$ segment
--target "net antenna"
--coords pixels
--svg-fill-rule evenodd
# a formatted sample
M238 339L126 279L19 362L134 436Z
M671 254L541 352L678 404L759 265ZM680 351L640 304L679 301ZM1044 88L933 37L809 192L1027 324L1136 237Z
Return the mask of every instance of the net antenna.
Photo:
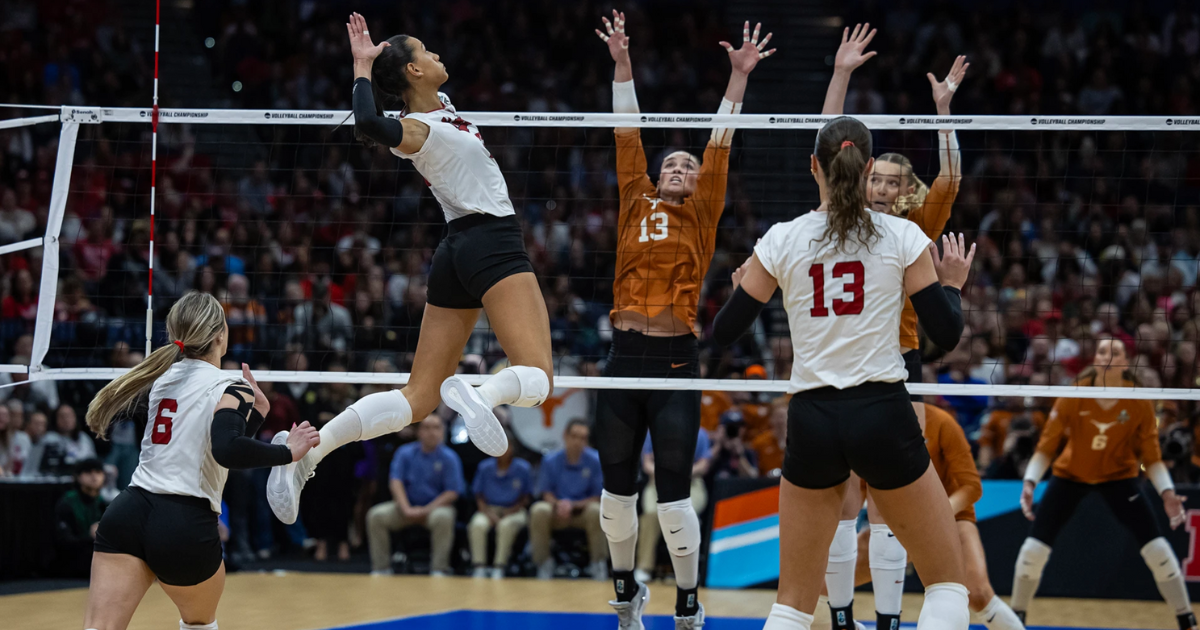
M158 98L161 0L156 0L154 51L153 97L151 115L152 122L151 147L151 170L149 207L150 211L149 228L149 257L145 343L145 356L149 356L152 351L153 317L153 281L154 259L154 241L157 159L157 131L159 119L159 96Z

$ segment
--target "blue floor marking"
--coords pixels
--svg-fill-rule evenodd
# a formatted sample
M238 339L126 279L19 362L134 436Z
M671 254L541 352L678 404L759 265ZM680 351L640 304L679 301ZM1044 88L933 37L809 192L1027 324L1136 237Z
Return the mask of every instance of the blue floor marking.
M378 621L349 626L341 626L336 630L564 630L613 630L616 622L615 614L591 613L519 612L457 610L441 613ZM705 624L706 630L761 630L765 619L743 618L709 617ZM675 630L672 616L656 615L647 615L643 617L647 630ZM1082 630L1078 628L1068 628L1048 626L1030 626L1030 630ZM901 628L912 629L916 627L916 623L902 623ZM984 626L976 624L971 626L971 630L986 630ZM865 622L866 627L874 629L875 623ZM1090 629L1095 630L1117 630L1113 629Z

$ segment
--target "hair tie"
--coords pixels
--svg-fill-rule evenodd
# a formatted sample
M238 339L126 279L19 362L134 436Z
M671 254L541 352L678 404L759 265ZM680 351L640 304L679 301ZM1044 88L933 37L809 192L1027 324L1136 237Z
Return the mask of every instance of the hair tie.
M173 341L173 342L179 349L182 353L185 349L185 346L183 342L178 340Z
M853 142L849 140L846 140L842 142L841 146L842 150L848 146L855 146Z

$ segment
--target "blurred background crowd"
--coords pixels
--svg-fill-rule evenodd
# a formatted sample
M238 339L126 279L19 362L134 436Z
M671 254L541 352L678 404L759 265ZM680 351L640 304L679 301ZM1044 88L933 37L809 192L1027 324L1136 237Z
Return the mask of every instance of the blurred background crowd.
M155 344L164 343L163 317L175 299L190 289L211 292L224 303L231 337L229 360L258 370L408 372L424 307L425 273L443 229L442 213L418 173L386 152L356 145L348 129L271 125L229 127L178 123L160 126L154 255ZM963 303L970 325L956 351L926 354L926 382L1062 385L1090 364L1098 337L1124 340L1140 385L1197 388L1200 333L1200 154L1188 132L1083 132L960 132L965 174L949 225L981 247ZM972 67L952 106L955 114L1197 116L1200 82L1200 8L1189 2L927 2L843 2L828 9L829 38L815 43L790 40L761 15L781 52L762 66L804 53L825 59L826 73L810 80L823 92L841 25L869 21L881 31L871 47L880 53L854 74L846 104L847 114L933 113L925 72L945 73L956 54L966 54ZM548 305L560 374L598 375L609 344L617 203L614 145L607 129L484 128L483 136L505 174ZM150 248L148 125L104 124L81 127L63 228L53 331L45 364L55 367L129 367L142 359ZM365 3L373 33L414 33L440 54L452 77L445 89L461 111L609 111L612 61L591 32L609 5L593 2L456 0L444 3ZM172 41L191 71L165 74L163 106L349 110L351 70L342 14L325 3L196 0ZM7 103L146 107L150 96L152 49L137 2L0 0L0 98ZM261 501L265 474L233 472L227 493L231 546L243 561L309 543L321 560L368 543L371 505L392 499L396 456L407 442L451 451L464 472L428 499L450 492L460 526L480 507L470 498L480 460L453 417L445 416L441 435L424 440L413 430L347 450L342 463L322 467L327 489L306 493L339 506L288 530L272 520ZM780 199L773 182L796 177L777 165L808 152L812 132L744 131L735 140L725 212L697 323L708 378L787 379L793 358L780 303L767 310L753 333L727 351L708 343L707 326L729 293L729 275L769 225L816 205L816 199ZM639 2L627 7L639 101L644 112L714 112L729 72L719 39L737 39L736 2ZM124 487L136 462L140 427L135 420L118 424L110 442L92 439L80 422L98 382L21 383L0 390L0 471L7 475L69 474L96 456L108 463L108 486ZM776 474L786 427L784 400L771 395L704 393L704 425L710 446L699 479ZM44 234L58 148L57 124L0 130L0 246ZM973 443L985 477L1019 478L1052 400L987 397L935 397L928 400L953 412ZM44 260L37 247L0 257L0 363L28 364ZM320 424L376 386L313 383L267 386L273 407L261 438L304 419ZM1159 404L1162 442L1181 482L1198 476L1196 405L1165 400ZM932 131L875 132L878 149L908 154L926 182L936 173ZM482 373L503 367L503 354L483 319L467 348L461 370ZM646 132L651 168L672 148L700 149L708 133ZM745 112L762 113L769 81L751 76ZM538 479L521 502L539 500L554 479ZM537 465L547 449L531 444L516 454ZM170 86L182 74L203 77L202 86ZM35 113L9 108L5 119ZM0 384L24 377L0 372Z

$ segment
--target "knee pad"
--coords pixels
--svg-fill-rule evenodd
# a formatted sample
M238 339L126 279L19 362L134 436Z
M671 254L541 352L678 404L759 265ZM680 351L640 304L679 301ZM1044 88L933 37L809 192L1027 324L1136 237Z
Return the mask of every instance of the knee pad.
M839 522L829 552L829 562L851 562L857 559L857 520L844 520Z
M870 524L871 530L869 544L869 566L873 569L905 569L907 564L907 554L905 549L886 524Z
M661 529L669 550L672 555L680 557L689 555L699 550L701 542L701 531L698 517L691 503L690 497L682 500L668 503L658 503L657 507Z
M412 410L408 401L398 389L384 392L377 392L361 398L348 407L358 415L361 426L361 441L400 431L412 422Z
M1144 560L1151 571L1156 582L1163 582L1171 580L1180 575L1180 566L1176 555L1170 545L1164 537L1158 537L1143 546L1140 552Z
M504 370L513 373L520 383L520 397L511 404L520 407L535 407L541 405L550 394L550 384L546 373L540 368L519 365L509 367Z
M179 625L181 630L218 630L218 626L216 621L209 624L187 624L182 620L180 620Z
M970 625L969 591L963 584L943 582L930 585L926 588L924 602L919 616L918 625L923 626L949 628L966 628ZM935 620L935 623L928 623Z
M1033 537L1027 537L1021 547L1015 570L1018 577L1035 580L1040 580L1043 571L1051 552L1051 548L1043 542Z
M602 530L610 541L617 542L626 541L637 534L637 519L636 496L624 496L612 494L603 490L600 503L600 522Z

